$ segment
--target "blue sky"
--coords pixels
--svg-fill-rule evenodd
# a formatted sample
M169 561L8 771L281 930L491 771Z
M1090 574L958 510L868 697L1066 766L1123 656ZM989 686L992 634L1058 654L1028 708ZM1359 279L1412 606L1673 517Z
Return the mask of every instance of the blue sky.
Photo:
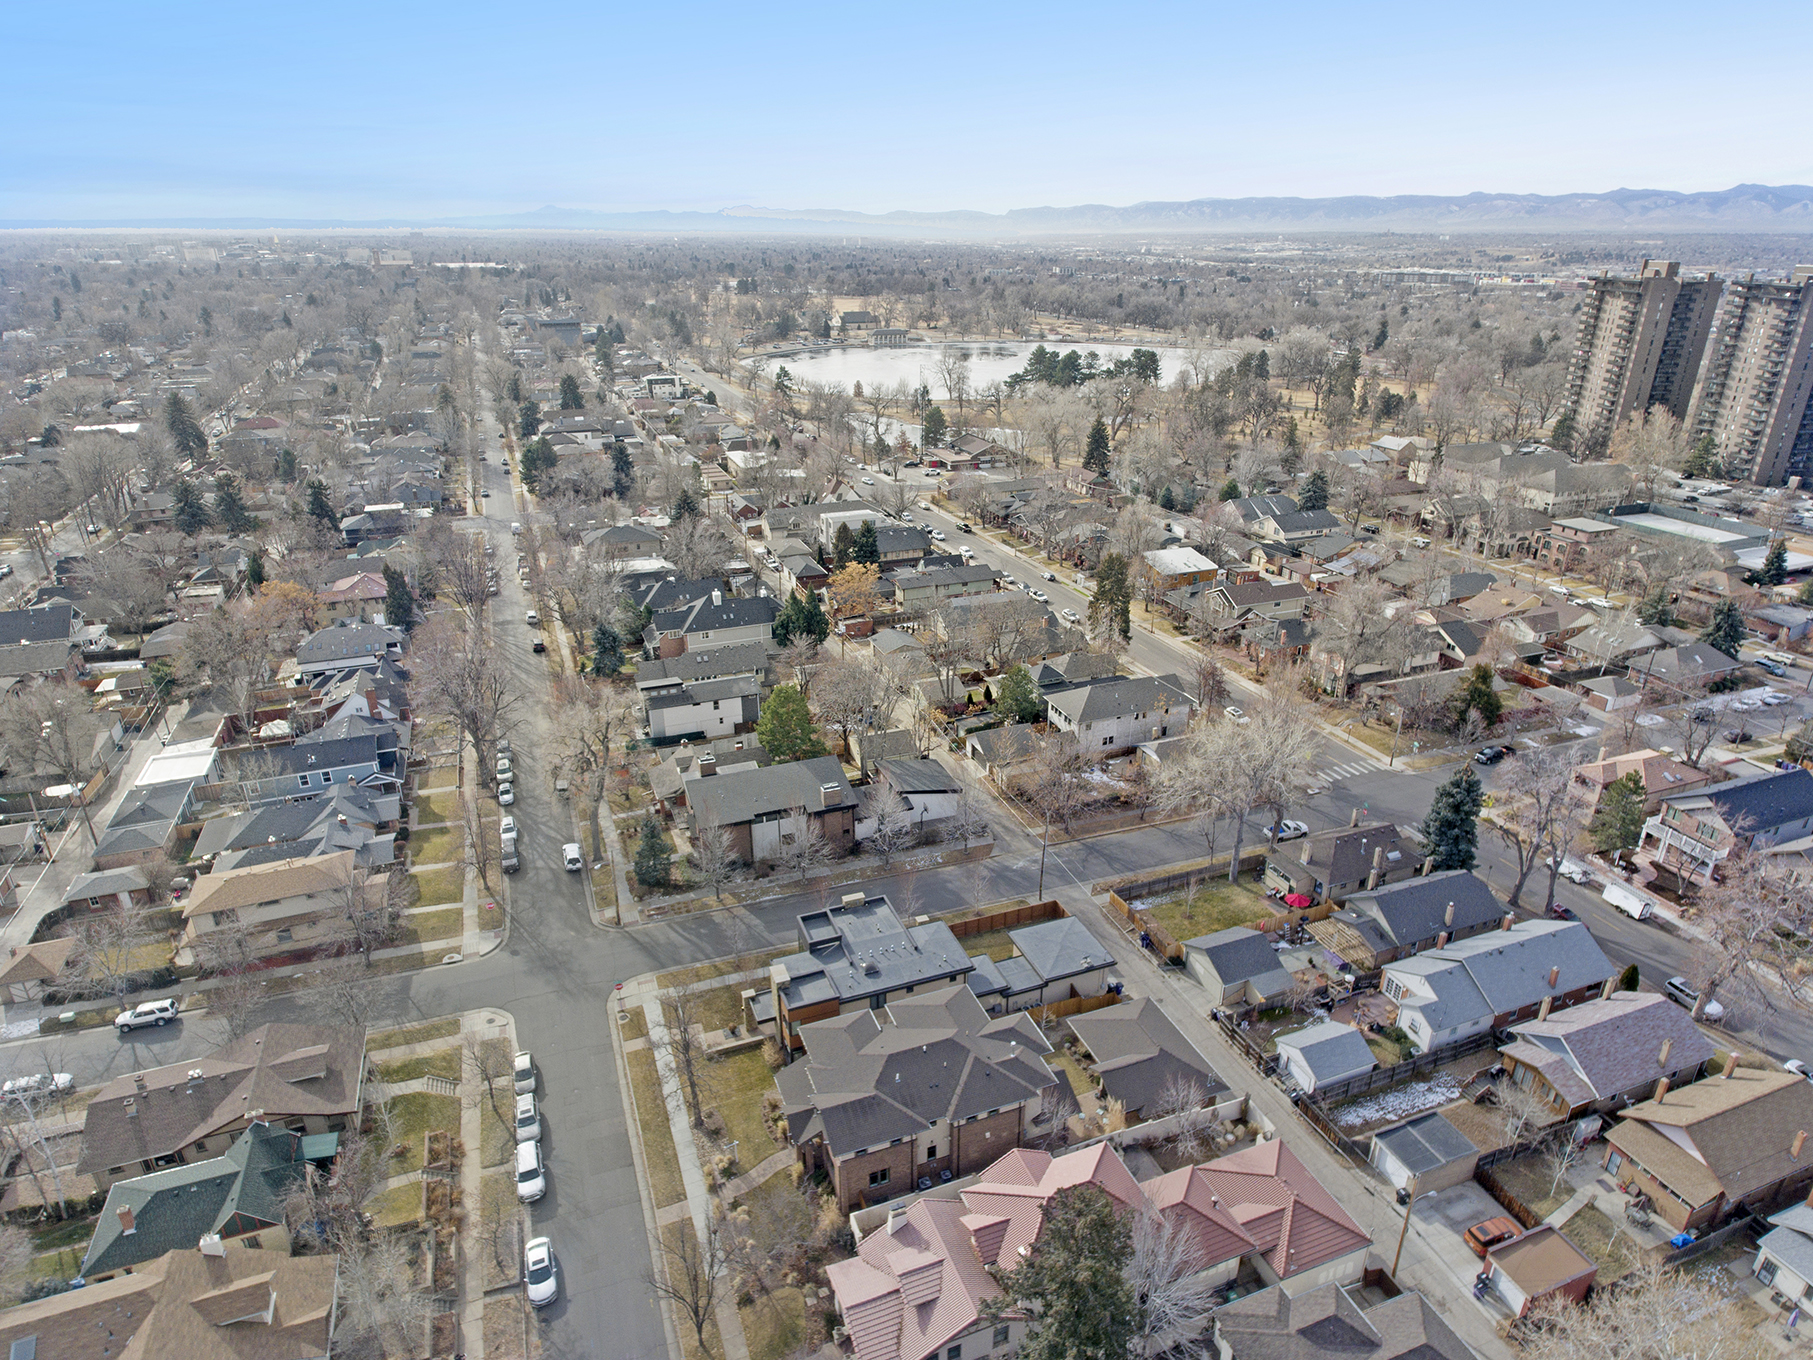
M447 216L560 207L712 209L733 205L942 210L1238 196L1724 188L1738 182L1813 183L1809 112L1781 50L1804 28L1805 12L1768 0L1741 0L1716 12L1672 3L1388 4L896 5L603 4L85 3L11 5L4 32L13 78L0 98L0 219ZM1746 50L1773 67L1767 79L1752 78L1733 55Z

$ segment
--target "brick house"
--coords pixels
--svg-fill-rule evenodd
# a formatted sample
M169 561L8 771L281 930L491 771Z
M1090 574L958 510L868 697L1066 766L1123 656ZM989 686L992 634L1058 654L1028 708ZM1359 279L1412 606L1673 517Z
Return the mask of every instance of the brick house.
M807 1174L825 1171L844 1210L875 1203L981 1170L1021 1142L1058 1079L1043 1059L1052 1048L1028 1016L992 1019L966 985L959 983L897 999L883 1008L854 1011L802 1026L803 1057L776 1074L790 1136Z

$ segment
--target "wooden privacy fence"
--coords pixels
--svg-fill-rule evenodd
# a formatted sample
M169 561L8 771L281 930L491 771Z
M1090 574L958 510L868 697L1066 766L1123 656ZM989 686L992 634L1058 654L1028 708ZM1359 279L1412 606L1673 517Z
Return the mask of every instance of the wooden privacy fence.
M1305 1096L1296 1101L1296 1110L1312 1129L1336 1150L1361 1163L1368 1162L1367 1150L1363 1145L1341 1129L1323 1109L1311 1097Z
M1065 1000L1029 1009L1027 1013L1032 1016L1037 1023L1042 1024L1061 1018L1093 1011L1116 1004L1122 999L1118 994L1110 992L1088 997L1074 996Z
M1066 916L1068 912L1054 899L1042 902L1006 908L965 919L946 919L952 934L961 938L1037 923Z
M1225 878L1229 857L1222 855L1185 863L1156 875L1131 875L1099 881L1092 885L1092 892L1107 891L1128 900L1175 891L1193 882L1201 885L1211 881L1218 875ZM1266 857L1266 850L1247 850L1242 853L1240 869L1243 873L1261 867Z
M1525 1229L1534 1228L1543 1220L1484 1165L1475 1165L1474 1180Z
M1442 1048L1433 1050L1392 1066L1379 1068L1343 1081L1317 1087L1316 1096L1326 1103L1392 1086L1432 1071L1452 1061L1494 1046L1494 1036L1488 1031Z
M1110 890L1108 905L1123 918L1129 931L1140 936L1140 944L1170 961L1179 964L1184 961L1185 953L1183 946L1158 924L1148 911L1133 907L1116 892Z
M1238 1026L1227 1013L1217 1010L1215 1018L1225 1036L1241 1055L1263 1075L1269 1076L1276 1070L1277 1059L1275 1054L1269 1054L1243 1031Z

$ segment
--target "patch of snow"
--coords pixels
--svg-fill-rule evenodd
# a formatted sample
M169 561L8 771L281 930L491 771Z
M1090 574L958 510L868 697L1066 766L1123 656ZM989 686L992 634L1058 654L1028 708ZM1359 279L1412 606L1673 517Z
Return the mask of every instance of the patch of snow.
M1460 1074L1444 1072L1424 1081L1412 1083L1368 1096L1333 1111L1334 1122L1342 1128L1353 1128L1376 1122L1401 1120L1451 1103L1460 1097L1463 1084Z
M1655 727L1664 725L1667 720L1660 715L1651 713L1637 715L1635 721L1636 725L1644 727Z
M26 1037L36 1037L40 1032L40 1023L35 1020L9 1022L0 1028L0 1039L9 1040Z

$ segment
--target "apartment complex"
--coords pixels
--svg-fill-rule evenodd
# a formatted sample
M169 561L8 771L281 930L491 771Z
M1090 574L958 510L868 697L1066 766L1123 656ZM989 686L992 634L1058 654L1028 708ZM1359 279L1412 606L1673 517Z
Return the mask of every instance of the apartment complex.
M1813 265L1796 267L1787 283L1756 280L1754 275L1732 284L1711 343L1693 420L1694 436L1710 435L1725 476L1762 485L1782 484L1789 476L1806 476L1813 467L1813 282Z
M1580 317L1564 410L1573 415L1579 448L1602 454L1619 422L1659 405L1684 422L1687 418L1693 387L1706 346L1722 284L1713 274L1701 279L1682 279L1678 262L1645 260L1636 278L1615 278L1605 274L1591 281Z

